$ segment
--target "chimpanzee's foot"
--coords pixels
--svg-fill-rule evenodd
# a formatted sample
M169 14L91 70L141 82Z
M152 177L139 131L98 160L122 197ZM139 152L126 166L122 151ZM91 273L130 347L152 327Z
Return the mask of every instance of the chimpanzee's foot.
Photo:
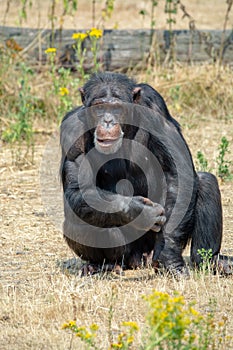
M129 269L134 269L141 268L143 265L143 258L140 254L134 253L136 254L132 254L128 260L126 264Z
M145 268L154 267L152 268L158 267L159 264L158 261L153 261L153 255L154 251L153 250L149 253L143 253L142 256L139 254L135 254L131 256L128 262L127 266L131 269Z
M215 256L213 259L213 268L214 272L216 272L222 275L232 275L233 273L233 263L226 257L219 255L220 256Z
M169 271L170 272L172 273L175 278L180 279L189 279L190 277L190 272L187 266L184 266L180 267L180 268Z
M81 268L80 271L80 277L84 277L88 276L93 275L96 273L100 272L99 265L95 264L88 263L84 263Z
M137 254L133 254L129 259L127 265L130 269L148 268L148 267L152 266L152 264L153 250L149 253Z
M190 271L183 260L183 259L176 262L172 261L174 262L165 261L165 263L159 259L159 267L163 267L169 274L178 279L186 278L190 278ZM158 266L157 269L158 271ZM155 270L156 272L156 269Z
M90 263L85 263L81 268L81 277L93 275L97 273L104 272L114 272L119 275L123 273L123 271L122 267L118 264L101 264L103 265Z
M143 263L145 267L148 267L153 266L153 259L152 261L154 251L153 250L149 253L144 253L143 256Z

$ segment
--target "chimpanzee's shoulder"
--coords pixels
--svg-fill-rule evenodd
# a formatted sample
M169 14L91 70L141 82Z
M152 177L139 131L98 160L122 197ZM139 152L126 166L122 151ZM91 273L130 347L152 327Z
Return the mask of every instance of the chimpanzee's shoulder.
M83 106L79 106L77 107L76 107L67 113L62 120L62 122L60 123L62 123L68 119L69 118L75 115L79 115L77 114L83 109L85 108Z

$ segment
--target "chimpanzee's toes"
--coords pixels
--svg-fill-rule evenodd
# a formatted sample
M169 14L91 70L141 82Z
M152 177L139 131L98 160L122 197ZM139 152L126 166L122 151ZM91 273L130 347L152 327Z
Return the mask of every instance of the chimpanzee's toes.
M148 267L152 266L153 268L153 262L152 260L154 251L153 250L149 253L143 253L143 265L146 267Z
M185 265L175 266L169 266L163 267L158 261L154 261L156 262L153 262L153 267L156 273L163 270L169 274L169 275L174 277L175 279L180 280L185 279L189 279L190 277L190 272L189 268Z
M98 264L86 263L81 267L80 273L81 271L80 275L81 277L90 276L95 274L98 273L113 272L119 275L123 275L123 268L118 264L113 264L109 263L101 265Z
M233 264L229 261L226 259L221 259L216 258L214 262L214 271L222 275L232 275L233 273Z
M123 269L119 264L115 264L117 265L114 265L114 267L112 271L114 272L118 275L124 275Z
M189 269L185 266L182 267L182 268L174 270L175 271L172 271L173 276L177 279L189 279L190 277L190 273Z
M99 266L95 264L94 264L87 263L83 264L80 270L80 276L83 277L92 275L99 272L100 271Z
M129 259L127 265L132 269L136 269L142 267L143 261L143 256L142 256L139 254L136 253L131 255Z

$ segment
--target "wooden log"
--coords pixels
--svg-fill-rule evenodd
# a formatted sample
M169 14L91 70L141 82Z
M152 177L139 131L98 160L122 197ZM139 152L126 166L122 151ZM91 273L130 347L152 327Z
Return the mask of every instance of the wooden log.
M212 30L201 31L177 30L173 31L172 34L168 31L156 30L152 32L151 30L105 30L103 36L98 42L99 46L98 51L98 59L101 63L103 68L107 70L125 70L137 66L141 69L149 58L153 63L157 62L160 63L173 57L180 62L212 62L218 59L221 51L222 53L222 63L233 63L233 30L227 30L223 38L222 31ZM4 46L11 40L15 42L18 46L22 48L20 55L24 56L27 55L31 61L35 62L39 61L46 62L46 56L44 52L54 42L53 46L57 48L58 56L60 63L65 66L74 68L78 62L78 58L76 52L73 47L74 41L71 34L78 31L72 30L55 31L53 36L51 30L39 30L26 28L8 27L0 26L0 40ZM93 65L93 55L91 49L90 37L87 37L82 44L82 49L85 50L85 58L84 65L87 70Z

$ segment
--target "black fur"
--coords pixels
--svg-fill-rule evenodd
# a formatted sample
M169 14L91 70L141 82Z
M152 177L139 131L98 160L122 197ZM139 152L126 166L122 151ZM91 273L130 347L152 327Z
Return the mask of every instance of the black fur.
M132 80L121 74L111 73L101 73L93 76L81 89L83 105L65 116L61 125L61 144L63 152L61 164L62 181L64 190L65 210L64 235L69 245L78 255L92 263L120 263L124 260L125 267L131 267L135 261L139 262L144 254L149 255L154 250L153 261L157 260L169 270L180 272L186 271L182 253L187 244L191 239L191 259L194 265L200 265L201 259L197 252L201 248L212 249L213 255L217 255L220 249L222 236L222 214L220 193L216 179L213 175L206 173L196 173L188 147L183 137L179 123L171 116L161 95L148 84L137 84ZM82 114L84 110L88 117L88 107L94 105L96 100L100 103L125 102L142 106L149 108L147 113L141 117L144 122L146 117L153 124L153 118L158 120L159 126L166 128L167 139L171 146L167 148L163 139L141 128L130 127L127 115L121 124L124 131L124 138L133 139L146 147L158 159L166 181L166 194L162 193L159 198L149 198L155 203L162 203L162 196L167 197L164 206L167 221L172 214L178 194L178 176L177 169L171 154L172 144L179 137L187 154L187 162L182 154L178 155L183 165L183 186L186 186L185 180L191 175L192 193L190 202L185 215L177 227L171 232L167 232L167 226L160 220L163 215L162 208L159 204L154 206L144 204L143 199L147 197L148 189L143 172L135 163L123 158L120 150L114 160L96 151L94 147L92 131L86 132L68 148L66 140L70 132L80 132L80 119L84 125ZM102 166L97 173L96 186L100 197L96 198L95 192L90 185L92 181L90 174L86 174L84 187L86 196L93 201L98 210L87 204L80 189L80 180L77 175L81 164L82 155L86 154L91 150L95 151L90 158L91 165L94 169L98 162L104 160ZM116 230L122 239L121 244L115 248L92 247L78 242L78 237L91 232L90 225L105 229L106 237L114 237ZM132 223L132 234L146 229L146 220L152 219L163 228L158 232L149 229L146 233L130 243L124 244L124 235L121 231L121 226L127 224L131 225L132 219L138 216L142 209L146 209L141 227ZM116 190L116 185L120 179L127 179L133 184L134 194L132 200L128 202L129 188L125 187L119 195ZM147 177L152 184L155 180L160 181L156 169L149 163ZM109 202L109 206L114 205L114 214L101 211L102 207L101 198ZM76 218L80 218L89 225L79 223ZM131 154L137 157L143 157L143 154ZM161 190L163 193L163 185L161 181Z

